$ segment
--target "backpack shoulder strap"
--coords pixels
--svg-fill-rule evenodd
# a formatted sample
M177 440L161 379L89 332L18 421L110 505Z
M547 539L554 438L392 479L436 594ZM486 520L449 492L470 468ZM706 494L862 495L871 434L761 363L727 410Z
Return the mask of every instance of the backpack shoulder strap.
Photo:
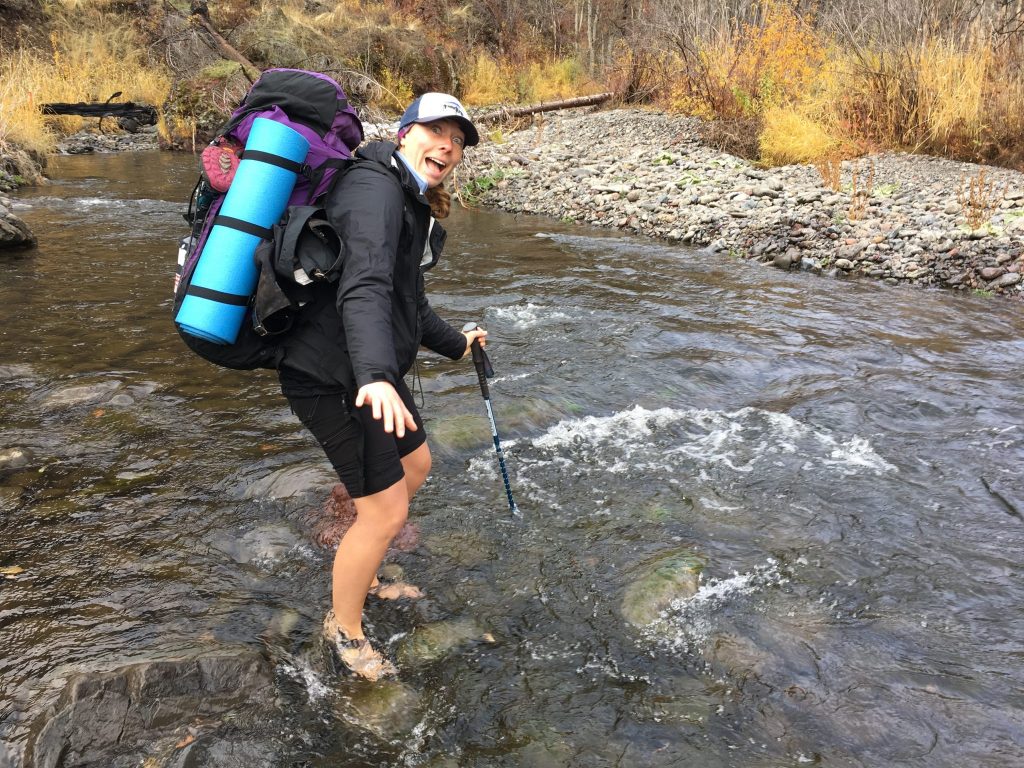
M338 170L331 182L329 186L318 199L322 199L326 197L345 174L357 161L355 158L349 157L347 158L328 158L321 163L316 169L311 172L309 179L311 193L318 188L325 175L332 170ZM311 200L308 202L312 203L315 201Z

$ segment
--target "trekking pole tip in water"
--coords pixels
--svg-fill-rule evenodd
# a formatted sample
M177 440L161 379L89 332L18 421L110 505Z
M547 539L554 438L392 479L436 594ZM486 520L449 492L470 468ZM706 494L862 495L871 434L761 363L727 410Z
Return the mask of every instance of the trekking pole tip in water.
M477 338L471 344L471 351L492 432L492 437L505 489L510 510L513 516L520 517L521 513L513 498L507 469L491 404L489 388L487 380L495 375L489 359ZM468 322L463 327L464 334L480 327L474 322Z

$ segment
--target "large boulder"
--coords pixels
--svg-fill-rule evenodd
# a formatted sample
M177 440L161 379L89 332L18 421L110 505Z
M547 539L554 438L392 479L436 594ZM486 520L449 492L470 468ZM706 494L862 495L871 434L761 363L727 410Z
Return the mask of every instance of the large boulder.
M109 766L132 763L138 765L156 744L169 739L181 749L197 739L188 729L196 722L203 722L209 738L223 716L249 706L267 706L273 695L273 674L269 663L258 653L247 649L184 659L138 663L102 673L84 673L70 679L55 705L36 720L31 729L25 755L25 768L60 768L64 766Z
M0 249L27 249L36 247L37 239L22 219L10 211L11 202L8 198L0 196Z

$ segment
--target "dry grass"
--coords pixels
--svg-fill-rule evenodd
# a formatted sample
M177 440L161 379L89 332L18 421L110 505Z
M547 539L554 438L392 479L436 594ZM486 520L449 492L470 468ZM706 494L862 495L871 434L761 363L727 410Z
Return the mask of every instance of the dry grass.
M797 103L819 90L827 49L814 30L813 17L797 13L792 3L781 0L763 0L759 22L744 24L737 30L709 37L687 64L679 60L674 68L684 81L671 83L667 90L673 103L689 106L692 111L730 119L757 115L773 107Z
M842 157L836 154L822 156L813 162L820 175L825 186L837 193L841 188L841 173Z
M995 39L979 34L962 41L934 38L909 48L895 50L867 48L836 50L830 65L839 74L824 94L835 125L849 143L867 148L881 146L919 151L971 161L994 161L1021 166L1024 155L1024 73L1009 49L997 50Z
M520 91L526 101L537 102L544 102L598 93L603 90L602 86L586 75L583 65L576 58L565 58L561 59L550 58L530 64L520 84Z
M211 13L230 40L261 66L293 66L324 70L352 83L353 95L379 110L398 111L420 90L453 90L469 105L541 102L606 90L617 91L625 102L651 103L711 119L718 125L708 132L721 147L768 164L814 163L828 186L837 162L883 146L918 150L963 159L1024 167L1024 33L999 38L987 27L923 27L908 38L890 35L877 19L861 19L853 9L840 15L847 21L875 22L878 30L869 41L834 24L838 11L826 8L818 19L799 10L815 6L790 0L754 0L722 5L654 3L644 15L612 23L599 51L569 31L568 18L582 6L558 0L550 5L552 28L542 29L524 7L461 3L425 5L411 0L342 0L326 5L297 0L225 0L211 5ZM46 6L57 30L48 56L0 51L0 143L18 143L44 153L53 146L54 134L73 130L83 124L78 118L40 118L36 108L44 101L104 100L118 90L124 99L163 104L169 89L167 73L151 62L140 29L156 38L162 34L158 16L175 10L153 6L153 19L124 18L139 7L120 0L54 0ZM165 126L179 133L185 126Z
M791 107L776 106L766 110L759 140L761 161L769 165L782 165L798 163L812 163L835 154L841 142L820 122L798 109Z
M474 58L468 72L463 75L463 98L468 105L489 105L514 102L518 99L515 74L511 67L496 60L484 52L478 52Z
M767 163L821 161L837 151L846 158L882 147L909 149L962 159L1024 167L1024 52L1022 46L998 37L988 28L977 25L969 33L953 39L923 32L912 42L901 43L893 39L871 43L828 37L811 17L798 14L792 2L765 0L756 23L724 28L701 38L698 49L674 55L660 89L661 102L670 109L730 123L746 119L760 121L763 130L758 137L759 159Z
M874 161L868 158L863 169L859 161L851 161L850 176L850 203L848 211L848 217L850 221L860 220L865 217L869 201L873 192L875 177L875 168Z
M33 54L23 51L10 53L0 52L0 154L6 154L14 144L34 152L45 154L53 150L57 137L46 125L40 113L38 96L40 84L45 80L46 63Z
M995 182L989 179L983 167L974 176L962 178L957 197L960 204L967 224L972 230L976 230L990 220L1005 196L1006 189L997 189Z

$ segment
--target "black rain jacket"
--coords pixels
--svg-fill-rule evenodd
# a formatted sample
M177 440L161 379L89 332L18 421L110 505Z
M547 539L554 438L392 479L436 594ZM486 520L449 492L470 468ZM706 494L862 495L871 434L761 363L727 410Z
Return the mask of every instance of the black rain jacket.
M360 387L377 380L396 384L412 368L420 344L451 359L459 359L466 350L465 336L435 314L425 295L424 273L437 263L446 235L439 223L431 223L430 207L405 164L394 155L398 147L390 142L372 142L356 151L357 160L328 194L323 204L330 221L342 237L345 249L343 266L339 283L317 286L312 305L303 308L294 327L283 342L284 354L278 370L285 395L325 394L345 391L352 398Z

